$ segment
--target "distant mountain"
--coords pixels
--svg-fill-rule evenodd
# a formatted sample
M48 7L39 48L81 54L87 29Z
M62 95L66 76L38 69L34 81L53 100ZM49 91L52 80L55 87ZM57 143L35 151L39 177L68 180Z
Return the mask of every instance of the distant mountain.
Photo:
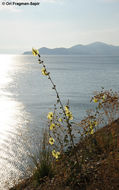
M100 42L94 42L96 43L92 43L87 45L81 45L81 44L74 46L70 48L57 48L51 49L44 47L39 49L40 54L53 55L119 55L119 46L108 45L108 44ZM28 55L32 54L31 50L23 53L24 55Z

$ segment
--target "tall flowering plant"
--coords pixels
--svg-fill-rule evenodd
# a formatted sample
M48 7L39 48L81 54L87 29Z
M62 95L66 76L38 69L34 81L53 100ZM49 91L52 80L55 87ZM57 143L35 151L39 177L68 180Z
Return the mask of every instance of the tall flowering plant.
M34 56L38 56L38 62L41 66L42 67L41 70L42 75L46 76L50 81L52 85L52 89L55 91L57 100L56 104L54 104L54 109L51 113L50 111L47 116L49 125L49 144L53 147L52 150L52 156L56 159L58 159L62 153L63 148L68 146L70 144L75 151L75 149L74 136L72 128L71 120L73 120L73 116L69 106L67 103L67 105L63 105L63 104L60 97L56 87L56 85L53 81L50 74L47 69L46 66L42 60L38 50L33 48L32 47L32 52ZM78 167L81 168L81 166L79 163L77 153L78 152L74 151L75 157L76 162Z

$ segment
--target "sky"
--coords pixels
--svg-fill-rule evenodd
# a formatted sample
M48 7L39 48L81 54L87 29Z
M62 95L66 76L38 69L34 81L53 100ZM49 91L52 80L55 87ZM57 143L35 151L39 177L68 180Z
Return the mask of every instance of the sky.
M61 47L65 47L67 48L79 44L83 44L83 45L91 43L98 41L103 42L114 45L119 46L119 0L0 0L0 53L8 53L17 54L25 52L23 51L28 51L32 49L32 47L37 48L46 47L50 48ZM10 3L27 2L25 3L34 2L40 2L40 5L34 6L28 5L24 6L12 5L6 5L6 2ZM1 4L5 1L5 5Z

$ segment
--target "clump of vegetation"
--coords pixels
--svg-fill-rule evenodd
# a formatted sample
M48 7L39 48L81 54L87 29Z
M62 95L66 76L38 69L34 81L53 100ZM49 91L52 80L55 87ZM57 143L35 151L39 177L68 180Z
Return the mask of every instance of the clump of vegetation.
M43 182L45 177L53 178L52 177L54 176L54 172L53 168L52 159L51 153L48 141L49 137L48 131L46 129L43 133L42 139L40 145L40 149L36 156L35 155L31 156L32 162L34 163L35 167L35 169L33 173L33 178L37 185L38 184L39 184Z
M102 88L101 92L96 92L94 97L90 100L92 101L96 103L97 103L97 108L96 106L97 113L102 112L104 120L106 119L108 124L112 123L115 120L119 117L119 94L117 92L113 92L111 88L109 91L104 90L104 88Z
M96 92L94 96L91 100L92 103L95 103L97 109L88 111L88 115L82 120L78 123L74 121L74 117L70 109L69 101L66 105L63 105L55 84L52 79L50 74L47 70L46 66L42 60L39 53L37 49L32 49L33 55L38 57L38 63L42 66L41 71L42 75L46 76L50 81L52 85L52 89L56 92L57 101L54 105L54 110L49 112L47 116L48 120L48 132L43 135L42 147L39 153L39 162L35 158L36 168L32 177L28 180L28 184L26 181L22 182L22 185L26 183L26 187L37 190L41 189L43 190L47 189L58 190L66 189L73 190L81 189L90 190L98 189L99 190L104 190L119 189L119 161L119 116L119 94L111 90L107 91L102 88L101 92ZM12 189L18 189L18 185Z

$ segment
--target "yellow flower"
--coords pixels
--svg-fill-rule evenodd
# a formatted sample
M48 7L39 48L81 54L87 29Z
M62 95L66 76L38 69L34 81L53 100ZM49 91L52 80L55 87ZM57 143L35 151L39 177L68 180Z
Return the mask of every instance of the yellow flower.
M73 120L73 116L71 112L72 111L70 111L68 106L64 106L66 107L63 109L65 109L65 113L69 120Z
M105 101L107 96L104 94L102 98L103 103Z
M41 71L42 75L48 75L48 74L45 68L43 67Z
M94 130L92 129L91 128L90 134L93 135L94 134Z
M98 122L96 121L94 121L94 125L97 126L98 124Z
M58 159L60 155L60 152L56 152L56 154L55 158Z
M69 120L73 120L73 116L71 112L69 111L70 112L66 112L66 116L67 116Z
M54 149L52 152L53 157L55 157L56 153L56 151Z
M64 107L65 111L69 111L69 107L67 106Z
M53 122L50 126L50 130L53 130L55 128L55 124Z
M60 155L60 152L56 152L54 149L52 152L53 158L54 156L57 160Z
M49 112L47 116L48 119L51 120L53 119L53 112Z
M59 118L59 122L63 122L62 118Z
M65 112L67 117L68 117L69 120L73 120L73 116L71 112L70 111L66 111L68 112Z
M91 124L90 126L90 133L91 135L94 134L93 126Z
M54 138L50 137L52 138L49 138L49 142L52 146L53 145L55 141Z
M90 123L90 129L94 128L93 127Z
M98 101L98 99L94 98L93 101L95 103L99 102Z
M40 52L36 49L32 48L32 54L35 56L37 56L39 53Z
M56 125L60 127L61 126L60 123L56 123Z

